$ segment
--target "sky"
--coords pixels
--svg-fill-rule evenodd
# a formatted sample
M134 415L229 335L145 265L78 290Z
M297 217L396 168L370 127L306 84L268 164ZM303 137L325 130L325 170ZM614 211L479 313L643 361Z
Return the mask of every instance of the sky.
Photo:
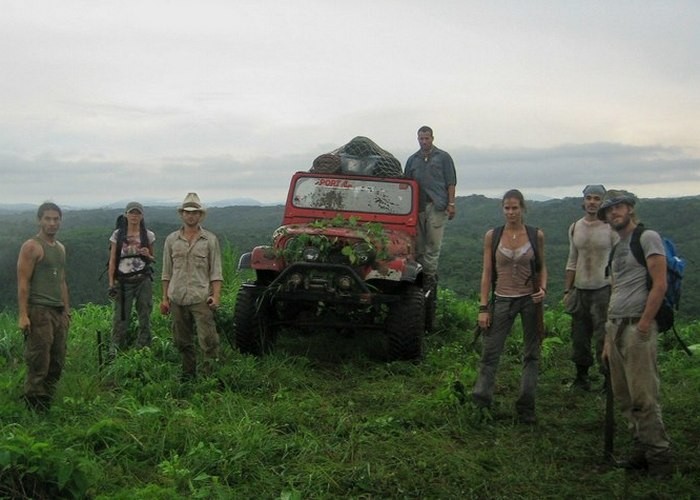
M318 155L332 151L358 136L368 137L404 162L417 148L416 131L422 124L433 127L436 146L452 154L458 174L457 194L499 197L509 188L521 188L526 198L579 196L587 183L627 189L644 198L700 195L700 2L693 0L574 0L433 0L234 0L3 0L0 29L0 204L51 201L68 206L105 206L130 200L180 202L189 191L197 192L205 205L244 197L264 203L284 202L292 172L308 169Z

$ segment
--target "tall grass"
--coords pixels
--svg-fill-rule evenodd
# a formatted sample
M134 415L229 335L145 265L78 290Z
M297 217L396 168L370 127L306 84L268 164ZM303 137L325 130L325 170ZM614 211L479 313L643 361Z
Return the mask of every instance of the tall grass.
M700 490L698 447L700 435L696 408L700 407L700 365L697 357L689 358L666 336L660 343L664 416L673 441L678 472L664 482L610 468L602 462L602 420L604 401L600 392L573 393L569 386L573 373L567 317L559 310L547 311L546 320L552 336L544 344L538 399L539 424L533 428L516 423L513 408L519 385L522 339L519 325L510 337L499 369L494 410L487 417L456 397L453 387L458 380L469 390L477 375L479 342L473 342L477 303L461 300L448 290L440 290L437 333L426 338L426 358L420 363L383 362L381 339L376 332L359 332L351 337L324 330L303 335L289 331L282 335L276 352L263 358L244 357L223 343L220 364L214 376L182 384L179 378L179 357L171 342L168 319L153 313L154 341L150 349L127 351L110 364L99 367L96 331L108 336L112 312L108 306L88 305L74 312L66 370L53 407L46 416L29 413L19 401L23 373L22 340L12 314L0 315L0 497L67 498L555 498L694 498ZM241 278L236 272L230 249L223 316L230 314ZM629 437L620 418L616 443L619 453L626 452ZM683 326L680 333L693 344L699 342L698 323Z

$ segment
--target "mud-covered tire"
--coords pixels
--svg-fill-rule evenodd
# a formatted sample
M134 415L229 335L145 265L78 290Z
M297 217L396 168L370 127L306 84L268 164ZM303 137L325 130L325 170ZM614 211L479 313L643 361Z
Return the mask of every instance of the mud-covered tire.
M425 328L425 299L422 289L415 285L411 285L402 293L401 300L391 303L385 325L388 342L388 359L393 360L413 360L420 359L423 354L423 336Z
M274 348L274 336L267 323L265 315L266 307L258 305L258 295L253 288L241 287L238 292L234 312L232 332L227 336L232 346L237 348L241 353L259 356L269 352Z

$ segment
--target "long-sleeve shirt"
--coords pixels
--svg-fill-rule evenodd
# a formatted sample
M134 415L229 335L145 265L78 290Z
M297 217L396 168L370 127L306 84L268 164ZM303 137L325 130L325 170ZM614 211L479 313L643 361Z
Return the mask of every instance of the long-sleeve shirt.
M419 210L424 212L426 204L432 201L437 211L445 211L448 204L448 186L456 186L456 172L453 160L448 153L434 146L429 153L425 154L420 150L412 155L406 162L405 175L416 180L420 185Z
M220 247L217 237L209 231L200 228L199 236L192 244L185 238L181 229L170 234L165 240L163 261L162 280L169 282L167 293L169 299L173 302L180 305L190 305L205 302L209 296L212 282L217 281L223 281L222 267Z

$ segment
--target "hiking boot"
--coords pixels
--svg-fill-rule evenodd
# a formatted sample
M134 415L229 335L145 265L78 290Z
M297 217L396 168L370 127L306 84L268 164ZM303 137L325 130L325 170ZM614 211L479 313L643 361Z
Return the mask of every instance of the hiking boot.
M186 352L182 353L182 369L181 380L184 382L190 381L195 379L197 375L197 366L195 354L191 350Z
M536 415L532 412L523 412L525 413L520 413L518 416L518 420L521 424L530 425L535 425L537 424L537 420Z
M48 396L33 396L29 395L23 397L27 408L30 410L40 414L46 413L50 409L51 403L51 398Z
M197 374L196 370L189 370L185 371L183 370L180 376L180 381L183 383L187 383L193 381L197 378Z
M657 478L666 478L670 477L674 474L675 470L674 465L670 462L663 463L650 463L648 466L647 472L649 476Z
M572 388L578 390L585 392L590 392L591 388L591 384L588 378L577 377L572 384Z
M629 470L647 470L649 465L646 458L644 450L640 448L635 448L631 453L626 459L619 460L616 464L617 467Z
M577 374L575 379L572 384L572 388L581 390L587 392L589 392L591 388L590 380L588 374L588 367L581 365L577 365Z
M464 405L467 401L466 389L464 385L461 381L457 380L453 382L451 387L452 393L458 401L460 405Z
M674 474L675 468L672 462L671 452L667 450L667 451L655 455L647 460L647 468L649 476L660 477L669 477Z
M494 418L491 412L491 402L471 393L471 402L470 407L473 411L472 415L475 423L481 423L493 421ZM463 384L460 383L453 386L453 391L459 391L458 387Z
M219 359L216 357L205 357L201 366L200 372L203 376L208 377L212 376L216 371L219 364Z
M471 416L473 424L483 424L493 422L495 418L491 411L491 407L487 406L473 405L472 410Z
M670 462L661 462L657 463L653 462L649 463L648 466L647 472L649 476L657 478L667 478L672 476L675 472L675 467L673 463L669 461Z

